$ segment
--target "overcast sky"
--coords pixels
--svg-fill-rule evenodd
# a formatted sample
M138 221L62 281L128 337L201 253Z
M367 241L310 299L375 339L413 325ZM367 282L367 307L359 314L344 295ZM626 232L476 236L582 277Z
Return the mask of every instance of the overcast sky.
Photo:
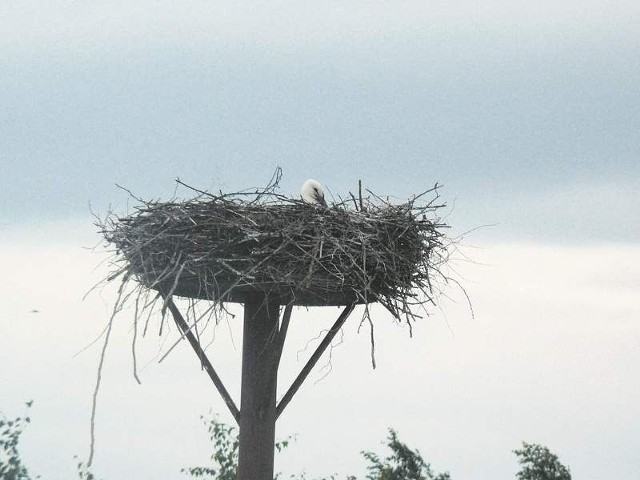
M543 442L566 458L578 478L636 479L640 466L638 319L640 208L640 5L634 1L360 2L139 2L23 1L0 2L0 235L2 263L0 310L0 411L19 414L21 402L34 398L34 422L25 439L25 455L36 472L47 478L69 479L74 454L86 454L89 404L98 350L71 357L103 329L113 291L80 302L88 287L104 273L103 255L80 248L98 243L89 210L126 212L129 200L117 183L146 198L169 198L177 176L198 187L231 190L264 185L279 164L283 169L282 193L295 194L308 176L321 181L335 196L356 190L358 179L377 193L402 199L440 182L453 235L490 224L466 237L464 252L476 262L457 265L478 312L473 322L459 291L448 292L457 303L446 302L418 327L413 340L381 314L378 371L368 366L367 335L355 333L356 322L345 328L344 343L334 349L333 371L323 382L306 385L281 422L281 435L299 433L298 445L282 458L281 469L291 473L307 468L310 473L359 472L358 450L375 447L391 425L440 469L449 469L456 479L508 478L516 470L510 451L522 440ZM110 355L98 422L97 473L109 480L135 471L136 478L179 478L178 467L206 462L208 444L197 417L210 407L229 418L184 345L160 366L151 361L161 345L154 335L142 342L148 356L142 387L133 384L129 354L130 326L124 313ZM217 334L215 357L232 385L240 366L224 327ZM302 311L291 345L316 337L321 320L337 312ZM287 369L299 369L293 345ZM321 457L315 446L320 440L327 448Z
M312 5L296 2L134 2L9 2L0 4L3 27L0 31L0 108L3 209L2 220L15 223L27 218L87 216L89 201L101 212L108 204L123 206L127 197L113 185L117 182L144 196L169 196L176 176L205 187L234 188L264 184L277 164L286 170L282 188L293 193L308 176L322 180L336 194L353 189L359 178L373 190L404 197L438 181L446 185L449 201L456 199L455 219L461 228L499 222L498 238L550 236L555 240L605 239L634 241L640 234L637 222L626 221L625 212L639 207L640 70L640 9L635 2L503 2L324 2Z

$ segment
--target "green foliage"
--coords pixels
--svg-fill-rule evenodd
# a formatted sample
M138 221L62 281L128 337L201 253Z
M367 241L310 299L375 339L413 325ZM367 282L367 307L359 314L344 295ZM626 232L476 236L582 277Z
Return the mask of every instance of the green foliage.
M411 449L406 445L398 440L396 432L390 428L386 444L392 452L383 461L373 452L362 452L363 457L369 462L367 480L450 480L449 473L434 474L430 466L421 456L419 451ZM216 467L190 467L180 471L193 477L211 480L235 480L237 469L239 443L237 429L222 423L215 417L209 420L201 416L207 427L213 446L213 453L210 457ZM281 452L290 445L291 438L278 442L275 446L277 451ZM305 473L289 476L288 480L310 480ZM332 476L314 480L338 480L338 476ZM357 480L356 476L349 476L344 480ZM277 474L274 480L283 479L282 474Z
M80 461L77 456L73 456L78 462L76 466L79 480L97 480L94 474L89 470L89 466L84 461Z
M303 474L291 475L288 480L312 480L307 477L306 473L301 473ZM338 477L336 475L332 475L329 477L312 479L315 480L338 480ZM344 480L356 480L358 479L354 476L349 476ZM276 479L277 480L278 480L279 476L277 474Z
M560 463L559 458L547 448L540 445L523 442L522 448L514 450L514 454L518 457L518 461L522 465L522 469L516 474L518 480L571 480L571 476L569 468Z
M395 430L389 429L386 446L387 445L391 451L390 455L381 460L379 456L372 452L361 452L365 459L369 462L367 480L450 480L449 473L434 474L430 465L422 457L418 450L412 450L405 444L399 441Z
M366 480L452 480L448 472L437 474L433 472L430 464L425 461L418 450L413 450L399 440L394 429L390 429L385 445L392 451L384 459L370 451L361 452L368 463ZM211 457L214 467L191 467L180 471L194 477L212 480L236 480L239 442L237 428L223 424L215 417L209 420L201 417L207 427L214 449ZM0 414L0 480L31 480L40 476L31 477L20 457L18 447L21 434L30 422L30 417L26 414L33 402L26 402L27 412L21 417L9 419ZM571 480L570 470L560 462L557 456L544 446L523 442L522 448L513 450L523 468L516 474L517 480ZM79 480L97 480L84 462L79 461L77 465ZM291 437L276 443L276 449L279 453L290 445ZM310 480L304 473L288 476L288 480ZM338 476L332 475L319 480L338 480ZM344 480L357 480L355 476L349 476ZM282 474L277 474L274 480L282 479Z
M0 478L4 480L31 480L31 477L26 467L22 462L18 449L20 437L26 427L30 422L30 418L27 414L29 409L34 402L31 401L26 402L27 411L24 416L13 419L7 419L4 415L0 414ZM40 478L39 476L34 478Z
M180 470L196 478L209 478L212 480L235 480L237 470L239 441L237 432L235 427L225 425L215 417L208 421L201 417L207 426L208 432L214 448L211 460L217 465L217 469L206 467L192 467Z
M235 480L237 473L239 442L238 432L236 427L226 425L218 420L216 416L207 421L202 415L201 418L207 427L208 432L213 445L213 452L210 458L216 466L216 468L206 467L192 467L180 469L182 472L197 478L201 478L213 480ZM289 446L291 439L290 437L275 444L275 448L279 452L283 450ZM277 474L275 480L279 477Z

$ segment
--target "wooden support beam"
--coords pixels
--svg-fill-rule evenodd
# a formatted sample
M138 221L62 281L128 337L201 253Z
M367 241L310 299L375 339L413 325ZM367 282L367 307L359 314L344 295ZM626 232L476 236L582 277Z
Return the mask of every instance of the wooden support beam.
M282 319L278 333L277 338L277 342L276 346L277 350L277 365L279 365L287 334L293 307L293 301L285 306Z
M200 360L202 366L208 374L237 423L240 424L240 412L206 355L197 339L171 298L165 301L179 329L189 342Z
M166 304L182 334L186 337L240 427L238 473L237 480L272 480L274 467L275 421L289 403L355 307L355 303L348 305L342 312L280 402L276 404L277 375L280 359L290 320L293 304L289 304L285 307L281 322L279 322L279 305L269 300L268 296L261 294L247 300L244 305L244 321L242 371L241 414L207 357L194 334L171 298L165 299Z
M299 374L288 390L278 404L276 410L276 420L280 416L285 408L290 402L328 346L339 331L356 305L352 303L344 308L344 309L336 321Z

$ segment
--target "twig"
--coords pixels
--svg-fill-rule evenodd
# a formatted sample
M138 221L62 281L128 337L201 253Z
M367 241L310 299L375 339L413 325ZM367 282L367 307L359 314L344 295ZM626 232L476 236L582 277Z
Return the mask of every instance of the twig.
M95 448L95 421L97 406L97 399L101 383L103 366L106 355L106 351L112 329L114 319L116 315L121 309L123 305L122 297L128 278L126 274L122 279L117 298L112 311L112 314L108 322L108 327L106 331L104 341L101 352L100 357L97 374L96 383L92 397L92 405L90 425L90 451L87 466L91 466L93 460Z

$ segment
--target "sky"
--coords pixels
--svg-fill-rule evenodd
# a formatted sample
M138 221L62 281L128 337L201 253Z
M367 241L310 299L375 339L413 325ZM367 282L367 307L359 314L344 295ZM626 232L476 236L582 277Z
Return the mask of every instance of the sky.
M382 312L377 314L378 369L370 369L367 333L357 333L357 320L346 325L342 342L333 348L330 374L315 373L283 417L277 434L298 436L296 444L277 461L281 471L317 475L363 471L358 451L377 448L390 426L441 470L450 470L454 478L513 477L516 467L511 451L523 440L544 443L566 460L577 478L637 478L639 437L638 326L640 173L640 6L635 2L411 1L273 2L77 1L10 1L0 3L0 239L2 263L0 310L0 412L19 415L24 401L34 399L33 422L24 437L24 454L33 471L51 479L70 477L76 455L87 456L90 401L99 351L96 345L75 356L103 330L115 294L112 288L81 298L107 271L91 213L127 212L134 203L118 184L145 198L171 198L177 178L199 187L232 191L266 184L277 166L283 167L282 193L296 195L304 179L316 178L336 197L357 189L358 180L375 192L401 200L441 182L451 236L460 238L460 249L452 266L473 301L474 318L458 288L449 285L438 309L416 325L414 339ZM180 478L179 468L208 460L206 431L198 418L210 409L231 420L184 344L158 365L156 355L171 342L152 335L140 342L144 384L136 385L130 371L131 311L120 315L109 353L98 415L96 473L106 480L135 472L136 478ZM285 384L302 365L296 354L338 315L335 309L298 310L282 377ZM219 324L211 352L238 400L240 332L237 319Z

